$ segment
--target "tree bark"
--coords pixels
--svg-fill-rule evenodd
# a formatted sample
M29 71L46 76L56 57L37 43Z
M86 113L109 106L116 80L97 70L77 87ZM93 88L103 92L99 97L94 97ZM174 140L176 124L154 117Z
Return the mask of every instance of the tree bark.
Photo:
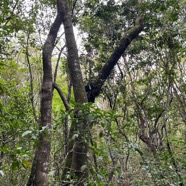
M35 185L40 186L47 186L48 184L47 176L48 172L49 159L50 155L50 144L51 136L50 132L51 128L52 102L52 93L53 89L52 74L52 68L51 63L52 53L54 48L54 44L57 36L57 34L62 23L62 16L59 11L58 11L57 15L52 25L45 43L43 49L43 80L41 88L41 104L40 113L41 115L39 127L41 131L40 135L39 136L38 144L33 163L30 177L27 186Z
M60 0L60 9L64 17L63 21L64 27L65 32L66 44L68 51L68 66L69 68L71 81L73 85L74 97L77 105L74 112L74 119L71 126L69 136L68 154L67 156L65 168L62 177L64 180L69 170L72 177L77 178L74 184L79 185L83 185L83 181L84 183L88 177L87 153L88 147L88 143L86 139L86 133L87 125L86 120L83 115L82 104L89 102L86 94L79 62L78 51L73 30L72 22L68 2L67 0Z

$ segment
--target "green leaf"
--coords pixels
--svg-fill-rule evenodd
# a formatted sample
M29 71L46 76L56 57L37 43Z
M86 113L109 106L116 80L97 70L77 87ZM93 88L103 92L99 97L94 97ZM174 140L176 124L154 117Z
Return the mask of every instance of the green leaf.
M99 133L99 137L102 138L104 135L102 131Z
M0 175L3 176L5 175L3 171L1 169L0 171Z
M73 141L75 139L79 136L78 134L74 134L72 137Z
M103 179L103 176L101 174L97 174L98 179L101 180Z
M81 168L82 173L87 167L87 165L83 165Z
M24 167L28 167L31 168L32 166L32 164L27 160L23 160L22 163Z
M41 128L42 129L38 131L41 133L46 129L49 127L46 126L44 126Z
M16 161L14 161L13 160L12 165L11 167L13 172L18 169L19 169L20 165L20 162Z
M32 131L28 130L26 131L22 134L22 138L23 137L27 135L32 133Z

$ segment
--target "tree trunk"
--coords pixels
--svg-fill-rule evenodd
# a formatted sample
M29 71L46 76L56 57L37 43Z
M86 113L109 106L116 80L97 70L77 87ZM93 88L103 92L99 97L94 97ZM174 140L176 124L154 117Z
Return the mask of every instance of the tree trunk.
M73 89L74 93L75 101L77 105L74 112L74 120L72 123L69 136L69 145L68 154L65 167L62 178L63 180L69 171L71 175L76 177L78 179L73 184L79 185L83 185L83 182L85 182L88 176L87 154L88 144L87 146L86 133L87 125L86 120L83 115L82 104L86 103L88 102L87 97L84 86L83 81L79 60L77 47L74 34L73 29L69 6L67 0L60 0L60 8L64 17L63 21L64 27L65 32L66 44L68 51L68 66L69 68L71 81L73 85Z
M51 131L52 100L53 85L52 78L52 72L51 59L55 41L57 36L57 34L62 23L62 15L58 12L57 16L52 25L49 33L43 48L43 80L41 90L41 106L40 111L41 115L39 127L41 131L39 137L39 139L37 149L35 155L29 180L28 181L27 186L37 185L38 186L47 186L48 184L47 176L48 172L48 167L49 163L51 138L50 129Z

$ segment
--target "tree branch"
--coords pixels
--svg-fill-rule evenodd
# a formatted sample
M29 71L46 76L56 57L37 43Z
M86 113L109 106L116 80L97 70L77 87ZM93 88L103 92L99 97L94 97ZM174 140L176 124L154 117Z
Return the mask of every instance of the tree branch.
M57 74L59 63L61 56L61 55L63 51L66 46L65 44L61 49L59 54L58 57L55 69L54 76L54 83L56 83L57 75Z
M70 110L70 106L64 94L60 88L56 83L53 83L53 86L57 91L61 99L64 104L65 107L67 111Z
M94 102L96 97L100 94L101 89L104 83L111 73L114 67L117 63L120 58L132 41L133 40L136 38L143 29L143 22L141 18L137 16L136 21L136 25L128 31L126 33L122 39L121 39L119 44L115 49L111 55L108 60L102 68L99 73L96 79L88 83L85 87L87 94L89 102Z

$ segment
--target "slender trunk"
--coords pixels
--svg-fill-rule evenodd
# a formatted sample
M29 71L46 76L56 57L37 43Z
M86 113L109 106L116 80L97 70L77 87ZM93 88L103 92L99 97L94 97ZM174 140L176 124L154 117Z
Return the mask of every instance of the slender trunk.
M48 169L50 153L51 144L50 139L51 141L51 136L50 132L51 128L52 96L53 88L51 59L55 41L56 40L57 34L62 23L62 15L61 15L58 10L58 13L52 25L49 33L43 48L43 80L41 88L41 104L40 113L41 115L39 127L41 131L39 137L38 144L33 163L30 177L27 186L32 186L36 184L38 186L47 186L48 184L47 176L48 174Z
M37 118L35 106L34 101L34 93L33 78L32 69L29 56L29 40L30 34L28 30L27 40L26 47L26 58L28 65L29 74L30 78L30 98L32 106L32 110L35 122L37 122Z
M174 168L179 180L179 186L183 186L184 185L182 175L181 177L180 171L178 167L178 165L174 157L172 149L168 138L168 134L167 129L165 124L164 131L165 129L166 141L167 149L171 159L171 162Z
M1 141L1 147L2 149L5 145L6 139L6 133L4 132L2 132ZM0 162L0 170L2 170L3 160L4 156L4 152L2 150L0 153L0 159L1 157Z
M48 169L48 165L50 153L50 144L51 136L50 131L51 127L52 97L53 86L52 81L52 69L51 62L52 52L54 47L54 43L56 39L57 35L59 29L61 24L61 20L60 16L57 16L51 28L43 49L43 81L41 91L41 118L40 129L43 130L40 135L39 138L37 153L36 160L36 184L39 185L48 185L47 180Z

